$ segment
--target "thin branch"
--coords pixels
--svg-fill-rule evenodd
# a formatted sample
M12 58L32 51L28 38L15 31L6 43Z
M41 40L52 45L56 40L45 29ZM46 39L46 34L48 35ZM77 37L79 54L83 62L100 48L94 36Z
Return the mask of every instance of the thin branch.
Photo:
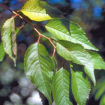
M41 37L44 37L49 40L49 41L52 45L54 48L53 55L51 56L54 56L56 51L56 47L53 42L50 38L45 36L39 32L33 24L27 19L23 17L18 13L14 11L11 10L11 9L4 5L0 3L0 6L5 9L10 11L10 12L16 16L13 17L17 17L18 16L19 17L30 25L32 26L32 27L37 33L39 35L37 43L38 42L39 42ZM23 28L23 27L22 26L22 28Z
M39 43L42 36L40 34L37 41Z
M44 37L49 40L49 41L52 45L54 48L52 58L54 56L56 51L56 47L51 39L45 36L38 31L39 35L39 36L38 40L40 40L41 37ZM38 42L39 42L40 41L38 41Z
M20 31L25 25L24 24L22 25L19 27L18 27Z

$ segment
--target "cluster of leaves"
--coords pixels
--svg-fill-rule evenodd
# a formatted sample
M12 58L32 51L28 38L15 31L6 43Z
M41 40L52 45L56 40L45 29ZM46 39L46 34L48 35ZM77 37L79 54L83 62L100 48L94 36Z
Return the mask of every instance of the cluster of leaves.
M24 67L26 75L30 78L32 82L39 91L45 95L45 96L48 100L50 105L51 105L52 101L54 101L56 105L73 105L69 98L71 93L70 92L70 88L76 101L78 105L86 105L86 102L89 97L89 95L91 88L91 80L95 86L96 82L94 71L96 69L105 69L105 63L101 57L96 51L98 51L98 49L93 45L91 43L85 35L84 31L79 25L72 21L69 21L65 19L52 17L48 12L51 11L51 12L56 10L51 7L45 2L37 0L28 0L20 11L26 16L30 19L36 21L42 21L49 20L47 24L45 26L46 29L50 34L49 38L51 43L55 44L56 48L56 52L63 58L68 61L74 63L78 65L82 65L83 69L79 70L78 69L74 70L71 64L70 69L71 67L70 72L69 72L62 67L59 71L56 65L57 61L55 57L50 57L50 56L44 45L40 44L39 41L31 45L27 50L24 59ZM16 38L19 29L15 27L14 17L11 18L7 20L6 20L2 27L1 33L1 37L2 41L0 44L0 61L2 61L6 53L14 62L16 64L17 53L17 49ZM38 30L38 36L42 35ZM47 7L51 9L48 11ZM52 100L52 94L54 100Z

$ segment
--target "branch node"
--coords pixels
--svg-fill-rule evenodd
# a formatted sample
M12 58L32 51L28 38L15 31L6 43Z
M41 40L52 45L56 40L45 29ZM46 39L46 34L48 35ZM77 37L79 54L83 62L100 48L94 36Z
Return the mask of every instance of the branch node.
M28 23L28 24L32 26L33 29L37 32L39 36L37 42L39 43L41 37L44 37L49 40L49 41L52 45L54 48L52 57L53 56L54 56L56 51L56 47L53 42L50 38L45 36L39 32L36 28L28 19L24 19L18 12L19 12L21 11L14 12L16 11L13 11L9 8L6 6L2 4L0 4L0 6L8 10L15 15L14 18L16 18L18 16L23 20ZM19 29L21 29L25 26L23 24Z

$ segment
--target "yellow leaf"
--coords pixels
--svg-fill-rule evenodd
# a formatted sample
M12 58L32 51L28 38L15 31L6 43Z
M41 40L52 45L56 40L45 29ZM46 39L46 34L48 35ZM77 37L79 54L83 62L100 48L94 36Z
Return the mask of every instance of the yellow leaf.
M25 4L21 10L22 13L26 16L32 20L37 21L43 21L52 19L52 18L48 13L47 15L46 9L41 7L40 4L39 0L28 0Z

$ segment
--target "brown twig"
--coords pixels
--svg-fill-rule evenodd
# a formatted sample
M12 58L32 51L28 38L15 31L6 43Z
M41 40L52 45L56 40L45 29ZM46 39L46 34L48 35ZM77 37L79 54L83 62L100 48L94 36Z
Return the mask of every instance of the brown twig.
M22 25L19 27L18 27L20 31L24 26L24 24Z
M38 36L39 36L37 42L39 43L41 37L44 37L49 40L49 41L52 45L54 48L52 57L53 56L54 56L56 51L56 47L53 42L50 38L45 36L39 32L36 28L28 19L24 18L18 13L14 11L11 10L11 9L4 5L0 3L0 6L7 10L9 10L11 13L15 15L14 18L16 18L18 16L19 17L30 25L31 25L33 29L37 32ZM21 27L19 28L21 28L25 27L23 26ZM18 12L19 12L19 11L18 10Z
M53 47L54 48L52 58L54 56L56 51L56 47L51 39L45 36L38 31L39 36L38 41L39 43L40 38L43 37L44 37L49 40L50 44L51 43ZM35 29L36 29L36 28L35 27Z
M39 43L42 36L40 34L37 41Z

